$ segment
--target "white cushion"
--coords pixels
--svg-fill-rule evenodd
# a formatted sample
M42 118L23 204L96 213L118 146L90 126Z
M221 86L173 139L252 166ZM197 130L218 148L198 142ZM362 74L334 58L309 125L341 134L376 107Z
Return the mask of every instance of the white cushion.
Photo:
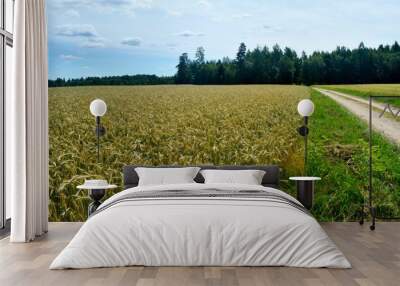
M264 176L266 172L261 170L203 170L199 173L201 173L205 180L205 184L218 183L226 183L256 185L261 185Z
M139 178L138 186L156 185L175 184L180 184L195 183L194 180L200 169L199 167L170 168L153 168L139 167L134 169L137 173Z

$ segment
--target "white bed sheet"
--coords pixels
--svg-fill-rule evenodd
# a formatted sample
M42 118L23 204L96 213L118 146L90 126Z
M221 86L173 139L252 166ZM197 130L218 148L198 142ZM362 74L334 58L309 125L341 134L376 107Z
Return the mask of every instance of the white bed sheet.
M86 222L68 245L51 264L50 269L108 267L135 265L156 266L277 266L351 268L349 262L313 217L289 205L255 199L209 198L187 198L183 200L172 198L121 202L106 209L92 217ZM264 190L285 196L296 202L292 197L278 190L261 186L230 184L181 184L177 185L149 186L132 188L119 193L107 200L102 206L130 192L165 190L202 190L206 188L214 188L230 190L254 189Z

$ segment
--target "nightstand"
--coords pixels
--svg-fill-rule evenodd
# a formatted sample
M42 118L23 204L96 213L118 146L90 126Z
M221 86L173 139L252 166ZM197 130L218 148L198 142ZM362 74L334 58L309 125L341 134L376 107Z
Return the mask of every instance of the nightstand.
M319 177L290 177L289 179L293 181L296 181L297 189L297 200L303 204L305 208L309 210L312 208L314 196L315 181L318 181L322 179Z
M86 181L84 185L77 186L78 189L84 189L89 191L89 196L92 200L88 207L88 216L89 216L97 210L97 209L101 204L101 199L104 197L106 190L117 188L117 186L108 184L105 181L105 184L90 184L90 180Z

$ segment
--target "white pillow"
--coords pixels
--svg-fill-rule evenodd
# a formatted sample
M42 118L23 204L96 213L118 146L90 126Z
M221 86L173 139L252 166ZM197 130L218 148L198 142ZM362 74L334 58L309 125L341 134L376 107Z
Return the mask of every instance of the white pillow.
M153 185L176 184L195 183L194 180L200 169L199 167L170 168L154 168L138 167L134 169L138 175L139 179L138 185L141 186Z
M245 184L252 185L261 185L264 176L266 172L261 170L209 170L207 169L200 172L204 178L206 184L217 183Z

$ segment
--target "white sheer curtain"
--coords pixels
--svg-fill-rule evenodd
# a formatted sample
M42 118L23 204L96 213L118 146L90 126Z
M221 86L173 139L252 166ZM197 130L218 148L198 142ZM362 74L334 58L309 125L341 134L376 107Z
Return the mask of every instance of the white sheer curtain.
M47 51L47 36L45 6L45 0L17 0L15 6L14 57L15 61L13 83L14 91L10 98L6 98L7 109L6 114L6 187L10 188L12 201L11 210L11 233L10 242L28 242L47 231L48 227L48 88Z

